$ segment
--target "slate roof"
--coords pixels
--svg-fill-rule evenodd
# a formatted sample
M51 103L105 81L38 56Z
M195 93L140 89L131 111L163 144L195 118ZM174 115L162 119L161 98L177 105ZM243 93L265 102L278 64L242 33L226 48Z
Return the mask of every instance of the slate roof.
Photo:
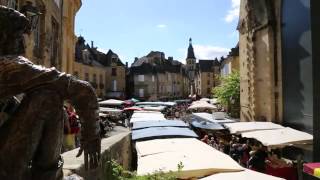
M220 65L218 60L199 60L199 62L197 64L197 71L206 72L211 72L213 71L213 67L216 66L220 67L218 66Z

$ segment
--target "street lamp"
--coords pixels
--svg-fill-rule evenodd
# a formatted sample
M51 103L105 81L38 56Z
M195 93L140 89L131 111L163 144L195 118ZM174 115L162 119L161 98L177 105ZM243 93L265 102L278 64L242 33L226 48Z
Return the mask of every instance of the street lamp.
M28 1L25 3L27 4L22 7L20 12L24 14L30 21L31 25L31 30L32 30L36 29L38 24L39 18L41 14L39 11L40 10L36 7L32 5L34 4L30 1Z

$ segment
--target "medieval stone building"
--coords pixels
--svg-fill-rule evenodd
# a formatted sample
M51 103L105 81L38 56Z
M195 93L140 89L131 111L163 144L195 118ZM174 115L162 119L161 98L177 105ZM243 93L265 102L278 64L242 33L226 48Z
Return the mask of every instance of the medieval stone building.
M239 61L239 45L235 46L237 47L231 49L231 50L226 58L222 57L220 60L220 68L221 76L225 76L228 75L234 71L240 72Z
M200 96L201 97L212 97L212 89L217 86L218 86L219 82L220 69L220 65L219 61L216 59L214 60L199 60L199 61L196 65L195 80L195 84L196 94Z
M155 51L151 51L148 55L141 58L136 58L134 62L131 66L129 72L129 79L128 83L131 88L129 91L132 97L144 100L164 100L171 99L186 98L189 92L188 91L189 83L186 70L183 64L178 61L174 60L173 61L173 57L168 57L168 59L165 58L165 54L163 52Z
M47 67L55 67L62 71L71 72L74 55L74 50L76 39L74 32L75 15L80 8L82 4L81 0L6 0L1 0L0 4L17 10L25 14L30 20L32 24L32 30L31 34L25 36L26 57L35 63L43 65Z
M75 59L72 71L74 75L83 80L90 82L95 89L98 96L102 98L110 98L125 99L125 94L126 76L125 78L126 70L125 65L121 61L117 54L116 54L110 50L105 54L97 50L92 41L91 46L85 43L84 38L80 36L76 44L75 53Z
M311 39L310 21L311 17L310 8L310 1L294 0L281 0L277 1L267 0L242 0L240 8L240 18L238 28L240 33L239 46L240 50L241 102L241 120L246 121L253 121L261 120L279 122L304 131L312 132L313 107L312 74L312 62ZM295 13L299 13L298 17Z

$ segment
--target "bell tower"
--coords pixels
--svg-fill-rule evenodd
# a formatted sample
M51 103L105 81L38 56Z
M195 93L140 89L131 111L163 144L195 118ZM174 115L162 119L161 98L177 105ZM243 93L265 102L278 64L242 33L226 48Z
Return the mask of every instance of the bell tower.
M190 94L193 95L195 94L195 80L194 82L195 76L196 64L196 60L193 47L192 44L192 38L189 38L189 45L187 54L186 63L186 67L188 74L189 81L190 85Z

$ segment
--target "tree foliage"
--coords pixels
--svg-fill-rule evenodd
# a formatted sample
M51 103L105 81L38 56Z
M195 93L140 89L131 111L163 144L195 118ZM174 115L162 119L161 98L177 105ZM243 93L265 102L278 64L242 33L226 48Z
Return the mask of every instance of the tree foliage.
M221 84L213 89L213 95L218 98L219 101L224 105L229 105L231 100L235 101L233 102L238 102L240 99L240 77L239 72L235 71L232 72L232 73L226 76L224 76L220 78Z

